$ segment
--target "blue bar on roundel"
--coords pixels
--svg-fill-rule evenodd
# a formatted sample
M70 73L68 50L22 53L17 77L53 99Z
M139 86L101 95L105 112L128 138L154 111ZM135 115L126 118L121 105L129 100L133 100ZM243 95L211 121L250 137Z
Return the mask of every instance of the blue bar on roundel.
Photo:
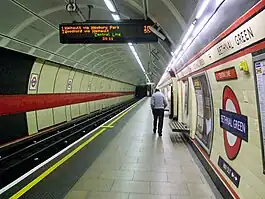
M248 142L248 120L247 116L239 114L224 110L220 109L220 127L229 132L237 136L243 140L247 142Z

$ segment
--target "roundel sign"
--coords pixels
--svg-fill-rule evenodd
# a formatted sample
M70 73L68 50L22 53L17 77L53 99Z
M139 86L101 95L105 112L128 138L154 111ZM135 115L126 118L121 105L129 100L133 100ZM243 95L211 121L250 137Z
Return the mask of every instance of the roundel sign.
M38 78L38 74L32 74L30 80L30 88L28 89L32 90L36 90L37 88Z
M223 93L222 106L222 110L220 110L220 118L221 128L223 128L224 144L226 153L229 159L231 160L235 159L240 150L242 139L246 141L247 141L248 138L247 133L248 132L247 117L241 114L239 103L235 94L231 88L227 86L225 86Z

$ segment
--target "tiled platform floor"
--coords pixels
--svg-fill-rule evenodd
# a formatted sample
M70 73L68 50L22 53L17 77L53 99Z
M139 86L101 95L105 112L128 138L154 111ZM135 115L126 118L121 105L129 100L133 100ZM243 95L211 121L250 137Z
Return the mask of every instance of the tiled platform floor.
M219 193L209 180L209 178L192 151L182 142L172 142L171 137L176 133L171 133L168 123L168 117L165 118L163 137L160 138L152 133L152 115L149 106L149 99L143 102L138 110L124 126L120 132L86 172L74 186L64 199L193 199L205 199L222 198Z

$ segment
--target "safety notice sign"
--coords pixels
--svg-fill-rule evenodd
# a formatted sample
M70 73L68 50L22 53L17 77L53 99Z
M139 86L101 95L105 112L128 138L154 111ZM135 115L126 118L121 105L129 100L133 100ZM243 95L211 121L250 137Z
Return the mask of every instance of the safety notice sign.
M218 161L218 165L229 178L233 183L236 187L239 187L240 179L241 178L239 174L224 160L221 156L219 156Z
M37 89L38 81L38 74L33 73L31 74L30 83L29 90L36 90Z

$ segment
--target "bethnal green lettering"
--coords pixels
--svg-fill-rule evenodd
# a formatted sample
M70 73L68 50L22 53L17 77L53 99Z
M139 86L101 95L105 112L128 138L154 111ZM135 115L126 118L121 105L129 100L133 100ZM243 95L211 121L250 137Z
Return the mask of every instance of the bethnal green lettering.
M253 38L254 38L254 34L251 28L252 27L250 27L246 29L237 34L235 37L236 44L239 45L244 43Z

